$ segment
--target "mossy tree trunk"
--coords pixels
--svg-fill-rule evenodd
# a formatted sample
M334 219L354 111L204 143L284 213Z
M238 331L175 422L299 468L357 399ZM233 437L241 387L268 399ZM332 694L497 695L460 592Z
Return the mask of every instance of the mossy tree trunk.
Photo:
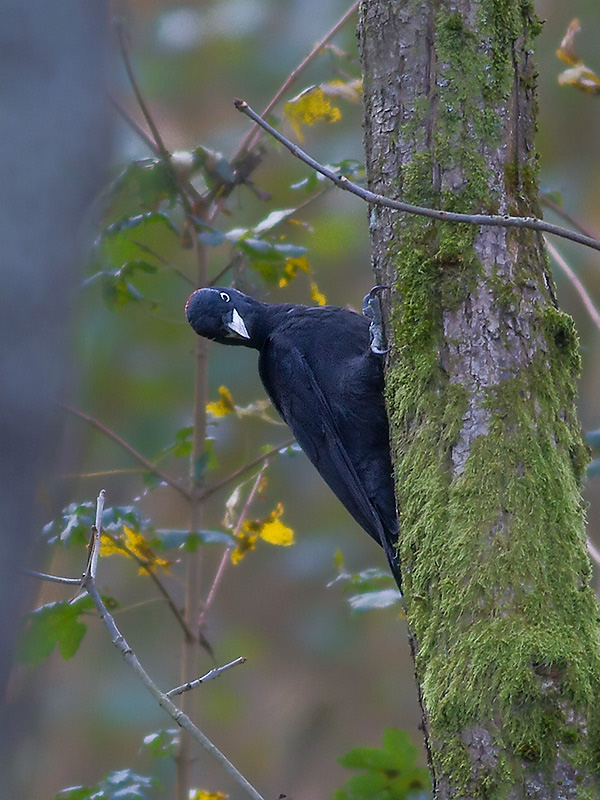
M591 798L600 796L600 632L598 606L590 585L580 484L587 457L575 411L575 384L579 368L578 342L571 319L558 309L542 237L531 231L443 224L372 207L370 221L376 281L392 286L388 331L391 346L386 381L400 520L400 545L406 608L436 798ZM539 215L535 144L536 101L532 43L539 26L530 0L364 0L358 29L364 73L365 135L370 189L414 203L458 211Z

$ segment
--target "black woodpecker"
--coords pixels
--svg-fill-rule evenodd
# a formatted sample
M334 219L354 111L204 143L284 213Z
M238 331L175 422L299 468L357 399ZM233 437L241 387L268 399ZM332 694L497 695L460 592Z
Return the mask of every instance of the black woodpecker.
M363 306L366 316L335 306L310 307L301 305L263 303L232 288L204 288L193 292L186 305L187 320L198 335L226 345L241 345L259 350L259 373L264 387L275 408L290 428L300 446L326 482L361 527L382 546L399 587L401 580L397 551L398 527L390 457L388 424L383 395L382 341L378 301L375 289L366 297Z

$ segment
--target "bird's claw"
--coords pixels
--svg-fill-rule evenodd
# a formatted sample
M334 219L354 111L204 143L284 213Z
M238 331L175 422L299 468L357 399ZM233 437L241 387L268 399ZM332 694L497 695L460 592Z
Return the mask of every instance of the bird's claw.
M378 285L371 289L369 293L364 297L362 305L363 314L371 321L369 326L370 340L370 348L372 352L378 355L383 355L389 352L386 341L383 329L383 319L379 294L383 290L389 287Z

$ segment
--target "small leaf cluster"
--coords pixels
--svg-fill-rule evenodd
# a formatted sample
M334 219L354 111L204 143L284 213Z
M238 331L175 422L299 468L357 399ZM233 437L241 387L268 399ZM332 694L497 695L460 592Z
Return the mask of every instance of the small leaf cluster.
M596 95L600 93L600 79L595 72L585 65L584 61L576 53L574 47L574 36L582 30L578 19L573 19L569 25L566 33L556 54L560 60L569 65L568 69L564 70L558 77L559 84L573 86L584 93Z
M150 800L149 790L156 786L155 779L138 774L130 769L124 769L109 773L104 779L94 786L88 787L80 786L70 787L61 791L53 800Z
M25 615L21 621L21 632L19 637L15 656L17 661L35 666L50 656L57 645L63 659L68 660L75 656L88 627L79 619L93 608L92 600L86 595L71 602L55 602L46 604Z
M431 794L429 774L427 770L416 766L417 750L411 743L405 731L387 728L383 736L383 744L381 748L367 747L355 748L338 761L341 765L350 769L361 770L362 774L350 778L341 790L334 792L333 800L429 800Z
M353 613L358 613L383 609L402 603L402 597L389 571L377 568L369 568L359 572L351 573L346 569L341 551L337 551L334 560L334 564L337 574L334 580L328 585L343 584L346 599Z
M104 779L94 786L89 787L79 786L70 787L61 791L53 800L150 800L149 790L156 786L155 779L138 774L130 769L124 769L109 773Z

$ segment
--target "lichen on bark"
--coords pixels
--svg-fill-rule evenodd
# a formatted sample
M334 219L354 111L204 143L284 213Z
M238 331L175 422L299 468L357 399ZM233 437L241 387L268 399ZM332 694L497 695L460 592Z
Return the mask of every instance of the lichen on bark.
M580 484L588 457L574 409L579 365L578 341L571 319L558 310L541 236L529 231L454 225L403 217L375 207L369 212L376 280L394 287L389 329L392 350L385 378L400 517L399 551L403 569L406 606L435 787L439 798L595 797L599 794L600 718L600 624L598 606L590 585ZM362 4L359 32L364 73L367 173L373 191L449 210L539 215L535 134L536 103L532 43L539 26L531 3L514 0L443 0L427 3L372 0Z

